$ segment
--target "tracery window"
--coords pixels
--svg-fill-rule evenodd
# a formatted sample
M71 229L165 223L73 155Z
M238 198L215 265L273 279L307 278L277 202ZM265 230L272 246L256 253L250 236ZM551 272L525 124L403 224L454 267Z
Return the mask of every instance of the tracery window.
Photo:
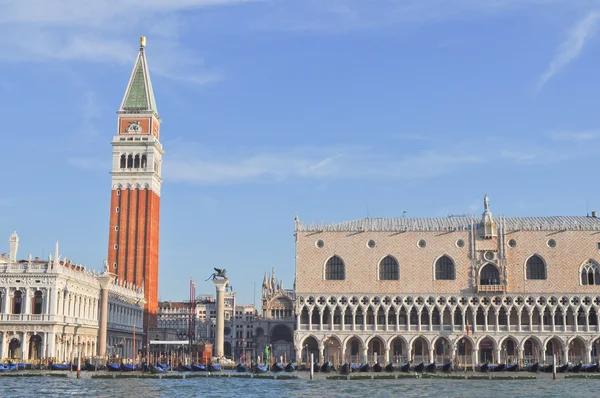
M448 256L444 255L437 260L435 266L435 274L436 280L455 280L455 266L452 260Z
M480 275L480 285L500 285L500 279L499 272L496 266L488 262L482 269Z
M345 266L341 258L337 256L334 256L328 260L326 264L325 274L326 276L326 280L345 280Z
M379 268L379 280L399 280L399 265L396 259L388 255L381 260Z
M600 285L600 269L598 266L598 264L590 260L582 267L581 276L581 285Z
M526 278L529 280L542 280L546 279L546 266L542 258L537 255L534 255L527 260L526 267Z

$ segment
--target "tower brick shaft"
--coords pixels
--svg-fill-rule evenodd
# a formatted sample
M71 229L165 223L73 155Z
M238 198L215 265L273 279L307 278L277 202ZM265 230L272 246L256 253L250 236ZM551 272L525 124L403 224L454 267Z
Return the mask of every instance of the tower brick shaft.
M122 103L118 112L117 135L113 137L112 181L108 257L108 263L117 277L144 289L146 302L146 312L144 318L144 330L155 326L158 307L159 226L162 156L164 152L159 141L161 121L158 114L145 54L145 39L143 37L135 64Z

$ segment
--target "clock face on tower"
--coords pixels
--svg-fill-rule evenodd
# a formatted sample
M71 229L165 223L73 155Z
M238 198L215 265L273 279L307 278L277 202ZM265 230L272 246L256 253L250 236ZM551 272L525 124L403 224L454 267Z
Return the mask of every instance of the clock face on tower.
M129 122L129 124L125 131L128 133L141 133L142 131L142 129L139 121L132 121L134 122Z

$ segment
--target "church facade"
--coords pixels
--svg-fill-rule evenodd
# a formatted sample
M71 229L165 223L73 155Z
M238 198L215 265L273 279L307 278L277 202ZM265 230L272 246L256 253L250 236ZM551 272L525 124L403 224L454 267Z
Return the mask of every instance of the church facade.
M594 211L591 216L578 216L494 218L486 195L483 215L440 218L369 218L333 224L309 225L296 220L296 330L294 339L297 357L305 360L311 352L318 358L335 362L445 362L452 360L461 363L550 361L554 353L562 363L569 361L589 363L598 359L600 300L600 221Z

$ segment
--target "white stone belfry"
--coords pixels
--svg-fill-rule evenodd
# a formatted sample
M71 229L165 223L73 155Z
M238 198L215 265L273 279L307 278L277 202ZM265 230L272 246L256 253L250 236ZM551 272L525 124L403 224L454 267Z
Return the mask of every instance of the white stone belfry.
M9 246L9 259L11 262L15 262L17 257L17 253L18 249L19 239L17 234L14 230L11 236L10 235Z
M225 318L224 297L225 289L229 283L229 279L225 278L223 279L213 279L213 283L215 284L216 288L217 309L216 318L215 348L215 356L219 359L224 358L224 322Z

